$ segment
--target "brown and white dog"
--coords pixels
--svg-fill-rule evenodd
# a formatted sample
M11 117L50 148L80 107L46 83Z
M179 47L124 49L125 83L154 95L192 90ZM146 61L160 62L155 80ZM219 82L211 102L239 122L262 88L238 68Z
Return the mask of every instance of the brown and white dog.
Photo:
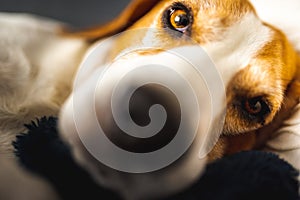
M0 153L10 155L11 143L17 133L23 130L22 124L43 115L56 115L65 101L72 91L72 82L82 58L94 42L122 31L143 28L167 28L178 32L175 36L166 32L162 34L148 34L144 32L133 38L125 33L118 41L112 45L104 63L134 45L137 40L142 41L146 38L148 42L156 44L163 49L170 49L180 46L185 37L191 38L204 48L216 65L221 74L226 88L227 100L227 110L223 132L215 147L209 155L210 160L243 150L265 147L266 142L271 150L284 152L281 155L299 169L300 136L297 132L300 118L298 108L300 93L299 79L300 75L298 54L283 32L279 30L281 24L277 22L273 26L263 22L257 15L255 9L248 1L240 0L153 0L149 1L135 0L128 7L117 19L106 25L74 33L65 31L61 34L61 25L57 23L25 16L12 16L5 14L0 14L0 25L5 28L1 29L0 34L1 41L0 66L1 97L0 102ZM70 106L65 106L61 113L61 127L64 138L71 144L79 163L88 169L101 183L119 191L126 197L132 199L139 199L145 197L155 197L173 192L186 186L198 176L196 157L191 156L173 172L179 177L170 176L164 178L161 173L155 174L151 178L147 175L130 175L100 167L95 162L86 152L82 146L77 136L71 115ZM156 56L163 52L149 50L149 52L137 53L138 57ZM262 3L253 1L257 7L274 3L265 1ZM289 144L289 138L294 142ZM291 132L290 126L294 127Z

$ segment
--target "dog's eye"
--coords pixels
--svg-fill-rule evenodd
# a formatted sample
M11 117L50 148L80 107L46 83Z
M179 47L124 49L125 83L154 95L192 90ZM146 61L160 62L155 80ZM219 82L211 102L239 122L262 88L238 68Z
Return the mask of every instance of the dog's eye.
M167 27L177 31L181 33L185 33L186 32L190 29L192 22L192 15L190 10L182 4L181 3L177 3L173 5L167 10L166 11L164 15L163 21L165 25L165 27Z
M188 14L185 10L172 10L170 14L170 23L172 27L178 31L183 32L185 32L190 25L190 18Z
M249 115L257 117L263 117L270 112L270 109L268 105L265 100L261 97L256 97L254 98L248 99L244 101L243 106L244 109Z

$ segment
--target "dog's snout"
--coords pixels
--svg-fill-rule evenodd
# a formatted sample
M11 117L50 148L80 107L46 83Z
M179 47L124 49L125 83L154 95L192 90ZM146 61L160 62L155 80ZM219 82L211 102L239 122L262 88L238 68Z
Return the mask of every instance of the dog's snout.
M126 105L126 100L120 98L117 103L119 110L116 111L120 113L121 118L113 117L113 113L107 110L106 111L106 118L110 115L109 120L104 120L104 117L99 117L99 121L104 132L108 133L107 136L114 144L123 149L130 152L141 153L153 152L167 145L175 136L178 131L181 119L181 114L180 105L174 93L165 87L157 84L147 84L134 91L129 101L129 105ZM127 129L130 133L125 132L117 121L118 120L125 121L128 127L132 125L132 127ZM129 115L128 117L126 107L129 107ZM140 127L139 130L135 129L136 125Z

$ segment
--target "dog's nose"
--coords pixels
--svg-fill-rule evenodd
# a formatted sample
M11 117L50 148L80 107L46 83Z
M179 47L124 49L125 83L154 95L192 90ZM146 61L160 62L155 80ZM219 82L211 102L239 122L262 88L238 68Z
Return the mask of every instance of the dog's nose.
M180 48L171 52L162 52L157 54L140 54L135 52L117 60L106 68L98 68L91 73L87 79L80 79L80 84L76 84L72 95L63 107L60 117L60 129L63 136L73 149L75 157L80 164L88 169L90 173L98 179L99 183L109 185L125 192L138 190L145 194L150 191L160 190L162 186L169 189L165 193L190 184L201 172L205 162L205 157L213 147L218 138L224 121L225 107L225 90L220 77L213 64L203 50L189 46ZM128 176L137 184L128 186ZM107 177L103 176L102 170L113 176ZM115 176L116 170L127 173L119 173ZM152 188L145 188L145 183ZM138 184L144 179L144 184ZM159 185L155 184L158 180Z
M203 50L192 46L186 46L170 52L163 52L156 55L145 55L134 52L118 59L106 68L99 68L85 81L81 81L75 88L71 98L63 108L60 122L62 132L65 137L71 136L74 132L78 134L83 143L99 152L116 152L120 150L132 153L150 153L155 152L170 144L179 158L182 153L186 151L196 137L202 139L195 143L202 157L204 157L212 147L222 128L222 120L225 104L225 91L218 73L214 67L213 63ZM216 119L220 121L219 125L213 124Z
M130 152L139 153L149 153L160 149L167 145L175 136L179 129L181 121L181 112L180 105L176 96L170 89L158 84L147 84L135 90L129 100L129 104L126 106L126 96L123 100L121 96L117 101L117 107L118 116L116 120L111 109L99 109L98 116L99 123L107 137L118 147ZM117 120L122 121L125 126L127 125L126 132L119 127ZM138 130L134 129L137 126L142 127ZM129 115L126 113L128 108ZM129 92L131 90L129 86Z

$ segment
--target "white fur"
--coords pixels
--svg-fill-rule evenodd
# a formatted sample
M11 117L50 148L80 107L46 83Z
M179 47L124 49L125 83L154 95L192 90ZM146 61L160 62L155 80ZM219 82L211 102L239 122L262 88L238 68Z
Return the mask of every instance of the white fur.
M12 148L11 141L24 129L23 124L35 119L44 115L56 115L60 107L64 100L58 93L64 93L60 90L66 90L66 96L71 87L74 73L76 69L83 50L85 49L85 43L79 40L64 38L57 34L58 28L62 25L57 22L38 18L23 14L10 14L0 13L0 20L0 91L1 95L0 100L0 154L5 154L10 155Z
M253 14L249 13L244 16L240 21L227 29L222 37L222 40L215 42L211 42L204 46L204 48L208 53L212 59L215 63L223 79L225 86L227 86L234 75L239 71L246 67L249 63L252 58L252 61L258 51L268 42L269 42L273 34L270 28L263 26L262 22Z
M300 0L284 0L286 1L280 0L249 0L254 6L256 10L259 17L264 21L275 26L285 33L285 34L294 45L296 49L300 52L300 22L299 24L300 18Z

